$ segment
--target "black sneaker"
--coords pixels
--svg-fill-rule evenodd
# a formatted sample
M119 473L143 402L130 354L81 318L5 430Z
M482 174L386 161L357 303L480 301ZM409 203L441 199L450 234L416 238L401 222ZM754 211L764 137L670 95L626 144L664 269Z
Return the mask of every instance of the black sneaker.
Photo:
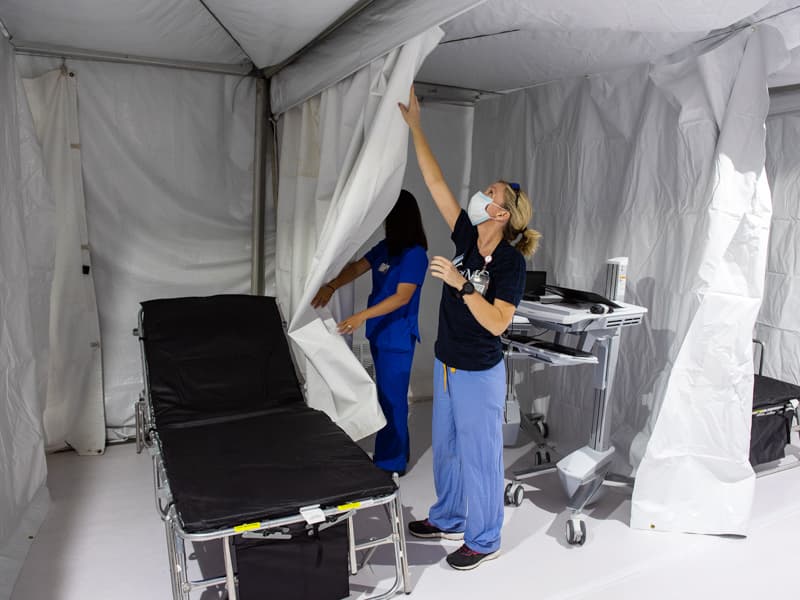
M447 556L446 561L452 568L460 570L470 570L475 568L485 561L491 560L495 558L499 555L499 550L491 553L480 553L472 550L464 543L460 548Z
M426 518L425 520L413 521L409 522L408 527L410 533L414 536L420 538L435 538L451 540L462 540L464 536L463 532L447 532L442 530L435 526Z

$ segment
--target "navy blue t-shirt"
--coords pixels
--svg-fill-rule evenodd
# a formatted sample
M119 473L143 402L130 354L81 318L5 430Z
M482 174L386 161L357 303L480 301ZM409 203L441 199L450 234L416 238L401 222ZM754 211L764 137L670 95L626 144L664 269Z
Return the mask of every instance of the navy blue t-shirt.
M496 365L503 358L500 337L494 335L478 323L463 300L459 296L456 289L444 283L439 312L438 338L435 345L435 356L448 366L464 370L486 370ZM492 254L492 258L487 268L490 278L484 298L492 304L496 298L517 306L521 300L524 291L526 267L523 255L506 241L502 240ZM471 224L466 212L462 210L455 223L451 238L455 244L456 251L453 263L467 280L471 274L484 268L485 261L477 246L478 235L477 228Z
M368 300L368 307L374 306L388 297L396 293L398 284L403 283L415 284L417 287L409 303L388 314L366 320L366 336L372 344L386 350L407 351L413 349L414 343L420 339L418 324L418 317L421 289L427 272L428 260L425 249L418 245L403 249L398 256L389 256L387 242L383 240L373 247L364 257L370 263L372 274L372 291Z

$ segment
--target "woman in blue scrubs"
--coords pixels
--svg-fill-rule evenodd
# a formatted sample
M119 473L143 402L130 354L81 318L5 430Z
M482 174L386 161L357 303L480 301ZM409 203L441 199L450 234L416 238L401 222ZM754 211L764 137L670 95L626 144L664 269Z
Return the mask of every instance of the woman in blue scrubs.
M424 538L464 539L464 545L447 556L447 563L455 569L469 570L498 555L503 517L503 463L502 426L506 379L500 336L509 325L523 294L526 269L525 258L535 251L540 235L527 227L533 213L527 196L517 184L498 180L472 196L466 211L461 208L447 184L422 130L419 104L412 87L408 106L400 104L400 110L411 131L420 169L434 202L451 230L456 252L453 259L437 256L431 259L431 274L443 282L435 353L432 437L434 479L437 498L426 519L409 523L410 534Z
M350 334L366 322L366 334L374 362L378 398L387 422L376 436L373 460L377 466L389 472L405 473L409 456L408 407L407 395L415 344L420 340L418 318L421 289L428 266L427 243L417 202L410 192L403 190L385 222L385 239L376 245L362 258L344 268L339 275L321 288L311 302L315 308L326 305L336 289L354 280L368 271L372 272L372 291L369 297L367 308L341 321L338 325L339 333Z

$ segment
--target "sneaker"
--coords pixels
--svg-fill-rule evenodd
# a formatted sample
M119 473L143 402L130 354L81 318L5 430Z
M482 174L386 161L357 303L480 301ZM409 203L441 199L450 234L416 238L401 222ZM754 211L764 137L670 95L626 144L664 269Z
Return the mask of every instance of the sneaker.
M463 532L447 532L442 530L435 526L426 518L425 520L413 521L409 522L408 527L410 533L414 536L420 538L435 538L451 540L462 540L464 536Z
M485 561L491 560L495 558L499 555L499 550L491 553L480 553L472 550L464 543L459 549L448 555L446 559L448 564L453 568L459 570L470 570L475 568Z

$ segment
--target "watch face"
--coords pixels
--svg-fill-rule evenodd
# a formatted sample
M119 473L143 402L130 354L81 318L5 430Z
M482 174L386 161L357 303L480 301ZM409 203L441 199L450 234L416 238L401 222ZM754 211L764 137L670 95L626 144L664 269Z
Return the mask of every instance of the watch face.
M461 290L461 296L469 294L474 293L475 289L473 284L469 281L467 281L463 286Z

